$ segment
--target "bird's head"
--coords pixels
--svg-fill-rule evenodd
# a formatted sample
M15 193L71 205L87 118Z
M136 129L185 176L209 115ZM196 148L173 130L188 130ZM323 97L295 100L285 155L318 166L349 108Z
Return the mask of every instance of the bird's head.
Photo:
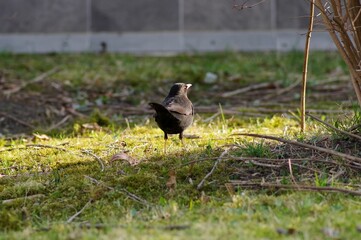
M171 88L168 96L184 95L188 95L187 94L188 89L193 85L191 84L179 83L175 83Z

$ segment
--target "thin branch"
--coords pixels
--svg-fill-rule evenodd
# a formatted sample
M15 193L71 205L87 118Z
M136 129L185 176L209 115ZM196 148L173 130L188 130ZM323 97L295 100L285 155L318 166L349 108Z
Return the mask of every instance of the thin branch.
M353 156L343 153L338 152L333 150L320 147L304 143L294 141L272 136L255 134L240 133L238 134L231 134L233 135L237 135L253 137L260 138L275 140L281 142L302 147L307 148L326 153L337 156L350 161L354 161L360 163L361 163L361 158Z
M13 116L7 113L0 111L0 115L4 116L5 117L15 121L21 124L22 125L23 125L32 129L36 129L34 128L36 127L28 123Z
M307 80L308 62L309 56L310 42L313 29L314 13L314 1L316 0L311 0L310 3L310 14L308 30L305 46L303 70L302 80L301 101L301 132L305 132L305 119L306 99L306 86Z
M264 183L253 183L238 181L232 181L229 183L235 186L247 187L256 188L274 188L281 189L302 190L308 190L320 192L335 192L348 194L352 195L361 196L361 192L359 191L355 191L341 188L329 187L322 187L303 185L284 185L280 184Z
M123 188L119 189L118 189L108 186L103 182L89 176L85 175L83 176L98 185L102 185L110 190L115 191L121 192L122 193L126 195L133 200L144 205L148 207L152 205L147 202L147 201L134 194Z
M101 171L104 171L105 167L102 159L93 153L89 150L82 150L81 152L92 156L98 161L101 167Z
M34 195L33 195L22 197L17 198L9 199L2 200L2 204L12 204L14 202L18 201L33 200L43 198L46 196L43 194L36 194Z
M42 148L50 148L62 151L66 151L64 152L68 151L67 149L55 146L50 145L36 144L27 144L26 147L29 148L27 147Z
M296 181L293 174L292 165L290 157L288 160L288 165L290 173L291 178L295 185L296 184L297 185Z
M66 115L62 120L55 124L49 127L46 131L49 132L54 129L58 128L59 127L71 118L71 115Z
M361 140L361 136L351 133L348 132L337 128L333 126L328 123L323 121L315 116L312 115L308 113L306 115L317 121L334 130L351 137L355 138L359 140Z
M302 81L296 81L296 82L292 84L287 87L280 90L275 93L270 94L265 96L260 99L262 100L267 100L273 98L277 96L283 95L288 92L292 90L297 87L300 83Z
M256 6L261 4L267 0L259 0L259 2L249 5L247 5L248 1L249 0L246 0L244 3L240 4L234 4L233 7L234 8L240 11L240 10L252 8ZM233 1L236 2L235 0Z
M83 207L80 211L77 212L66 221L66 223L70 224L68 223L70 223L79 215L91 204L92 200L89 200Z
M257 90L259 89L266 88L274 86L274 83L264 82L266 83L261 83L253 85L252 85L242 88L227 92L224 93L220 96L225 98L229 97L243 93L250 91Z
M217 166L221 161L226 154L227 154L229 150L227 147L218 158L213 166L211 170L202 180L197 186L197 190L200 190L203 186L207 178L211 176L215 170Z
M18 92L26 87L30 84L32 84L37 83L54 74L59 71L60 71L60 68L56 67L54 67L54 68L48 71L43 73L35 78L27 82L24 82L18 86L12 89L7 90L3 92L5 96L6 95L10 95Z

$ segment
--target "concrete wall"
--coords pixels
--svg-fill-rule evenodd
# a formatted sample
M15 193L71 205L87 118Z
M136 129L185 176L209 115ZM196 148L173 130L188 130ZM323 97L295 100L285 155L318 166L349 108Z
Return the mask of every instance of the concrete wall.
M133 52L168 52L191 51L215 51L227 49L242 50L279 50L302 49L308 21L308 0L267 0L257 6L239 11L232 7L245 1L235 0L89 0L0 0L0 51L23 52L95 51L100 51L102 42L106 43L108 51ZM320 33L316 37L314 48L328 49L334 47L326 33ZM249 0L248 5L256 3L261 0Z

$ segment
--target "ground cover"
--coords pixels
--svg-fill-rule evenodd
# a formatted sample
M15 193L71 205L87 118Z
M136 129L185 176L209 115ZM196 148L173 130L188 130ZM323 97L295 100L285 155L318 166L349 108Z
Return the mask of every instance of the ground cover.
M306 133L299 134L298 109L302 62L302 53L226 53L170 56L137 56L114 54L102 54L0 55L0 134L0 238L7 239L123 239L221 239L226 236L231 239L276 239L280 238L307 239L339 238L354 239L360 237L361 225L359 216L361 212L360 189L360 141L309 118ZM359 135L360 114L354 104L355 98L346 68L336 53L315 52L310 57L310 78L307 105L311 114L339 129ZM161 101L174 81L194 84L188 97L193 101L197 113L194 124L186 132L186 144L183 148L176 136L171 137L168 152L164 155L162 132L155 126L151 109L146 105L150 101ZM240 135L246 133L270 135L336 151L357 158L353 159L292 144Z

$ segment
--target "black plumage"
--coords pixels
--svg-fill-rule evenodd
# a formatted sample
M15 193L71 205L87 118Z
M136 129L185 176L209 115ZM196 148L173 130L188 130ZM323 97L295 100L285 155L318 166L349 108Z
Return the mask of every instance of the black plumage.
M163 130L164 134L165 144L165 152L166 150L166 141L168 138L168 134L179 134L179 139L183 142L183 131L191 125L193 121L194 111L192 102L188 98L187 94L188 90L192 85L183 83L177 83L172 86L168 95L161 104L152 102L148 104L156 111L154 116L156 121L159 128Z

